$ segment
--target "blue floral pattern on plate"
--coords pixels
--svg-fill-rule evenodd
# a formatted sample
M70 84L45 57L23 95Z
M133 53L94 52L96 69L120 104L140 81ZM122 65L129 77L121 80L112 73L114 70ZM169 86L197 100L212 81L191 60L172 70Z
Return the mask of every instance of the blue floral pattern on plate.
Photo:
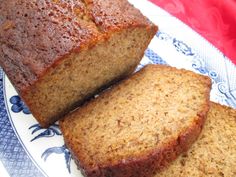
M36 140L40 138L48 138L52 137L56 135L62 135L60 131L59 126L58 124L54 124L52 125L48 128L47 129L43 128L38 124L35 124L31 126L28 128L33 130L31 134L33 135L35 133L39 131L41 131L41 133L40 133L34 137L34 138L30 140L31 142Z
M13 112L18 113L22 111L24 114L31 114L28 108L18 95L15 95L11 97L10 100L11 105L12 103L11 109Z
M68 170L69 173L71 173L71 169L70 164L72 157L70 152L66 146L64 145L60 147L53 147L46 149L43 153L41 157L45 160L43 161L46 161L48 157L52 154L63 154L65 159L66 166Z
M173 38L173 44L178 52L181 52L185 55L189 56L193 56L194 54L193 52L192 54L192 49L182 41L176 40L178 39Z

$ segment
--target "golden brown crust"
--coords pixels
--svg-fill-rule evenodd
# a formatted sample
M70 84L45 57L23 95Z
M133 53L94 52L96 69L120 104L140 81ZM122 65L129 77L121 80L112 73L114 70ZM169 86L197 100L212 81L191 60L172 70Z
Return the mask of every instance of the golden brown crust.
M0 2L1 19L0 17L0 63L15 87L21 92L25 92L36 82L48 72L48 69L56 66L69 54L73 52L78 52L94 45L108 38L113 32L122 30L126 28L144 27L152 31L156 31L157 27L151 23L136 9L125 0L117 0L113 1L107 0L90 0L50 1L34 1L20 0L18 1L12 0Z
M65 143L69 148L73 148L71 152L77 164L81 169L85 176L90 177L105 177L109 176L116 177L146 177L150 176L155 172L164 168L169 165L169 163L178 157L180 153L186 152L199 135L201 131L204 124L207 113L209 109L209 95L211 87L211 80L207 77L200 76L199 79L204 83L205 83L207 88L205 94L205 104L202 105L201 112L199 112L192 123L192 125L182 131L179 135L177 139L173 139L165 143L161 148L155 149L151 152L147 154L143 154L138 158L131 158L120 161L115 164L103 164L99 166L91 167L84 164L83 165L83 161L79 161L75 155L73 155L73 150L76 145L71 142L70 137L66 134L68 133L66 128L63 124L63 120L60 121L60 127L62 131L64 137ZM176 69L168 66L156 65L150 65L142 70L149 69L157 69L166 68L170 72ZM107 97L112 91L111 89L102 95L102 97ZM183 73L191 73L195 77L199 77L190 71L182 70ZM95 103L95 100L92 100L89 105L93 107ZM90 111L83 108L83 110L79 109L78 111ZM68 118L71 118L69 114L66 119L63 119L68 121ZM100 96L98 99L102 99Z

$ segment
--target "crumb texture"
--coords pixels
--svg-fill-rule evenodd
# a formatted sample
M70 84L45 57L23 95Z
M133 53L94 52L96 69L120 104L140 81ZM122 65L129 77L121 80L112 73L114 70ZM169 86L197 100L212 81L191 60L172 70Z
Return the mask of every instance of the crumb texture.
M88 169L92 169L98 167L104 167L108 165L114 165L128 161L134 161L151 155L154 151L163 148L173 140L177 141L178 138L192 127L196 128L195 126L196 122L202 122L207 111L209 98L210 80L207 78L188 71L175 69L170 67L154 65L149 65L128 79L117 85L65 118L60 124L66 142L69 147L82 166Z
M182 155L168 168L164 170L159 174L154 177L173 177L171 176L185 177L232 177L236 176L236 167L235 169L236 161L236 110L227 107L212 103L205 125L201 134L198 140L196 141L188 152Z

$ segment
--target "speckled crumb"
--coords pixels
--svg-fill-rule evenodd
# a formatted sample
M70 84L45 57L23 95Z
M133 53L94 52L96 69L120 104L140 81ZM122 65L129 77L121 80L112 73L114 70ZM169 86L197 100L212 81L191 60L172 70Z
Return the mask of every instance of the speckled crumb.
M202 76L189 71L176 69L168 66L154 65L149 65L129 78L116 85L65 118L60 124L65 141L78 163L84 170L87 176L94 176L131 177L145 177L156 168L161 168L177 157L181 152L186 151L199 135L207 113L209 108L209 95L211 84L209 77Z
M213 177L236 177L236 110L223 106L218 104L212 103L205 125L201 134L198 140L194 144L189 151L181 156L168 168L164 170L158 175L157 173L155 177Z

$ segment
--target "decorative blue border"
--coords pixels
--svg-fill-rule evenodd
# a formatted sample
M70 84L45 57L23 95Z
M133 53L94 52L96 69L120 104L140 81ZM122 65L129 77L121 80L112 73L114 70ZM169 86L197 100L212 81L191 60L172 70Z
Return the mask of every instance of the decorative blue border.
M42 177L46 176L42 174L29 157L22 146L15 133L9 119L6 108L4 98L4 75L2 69L0 69L0 123L0 155L0 159L7 171L11 177Z

